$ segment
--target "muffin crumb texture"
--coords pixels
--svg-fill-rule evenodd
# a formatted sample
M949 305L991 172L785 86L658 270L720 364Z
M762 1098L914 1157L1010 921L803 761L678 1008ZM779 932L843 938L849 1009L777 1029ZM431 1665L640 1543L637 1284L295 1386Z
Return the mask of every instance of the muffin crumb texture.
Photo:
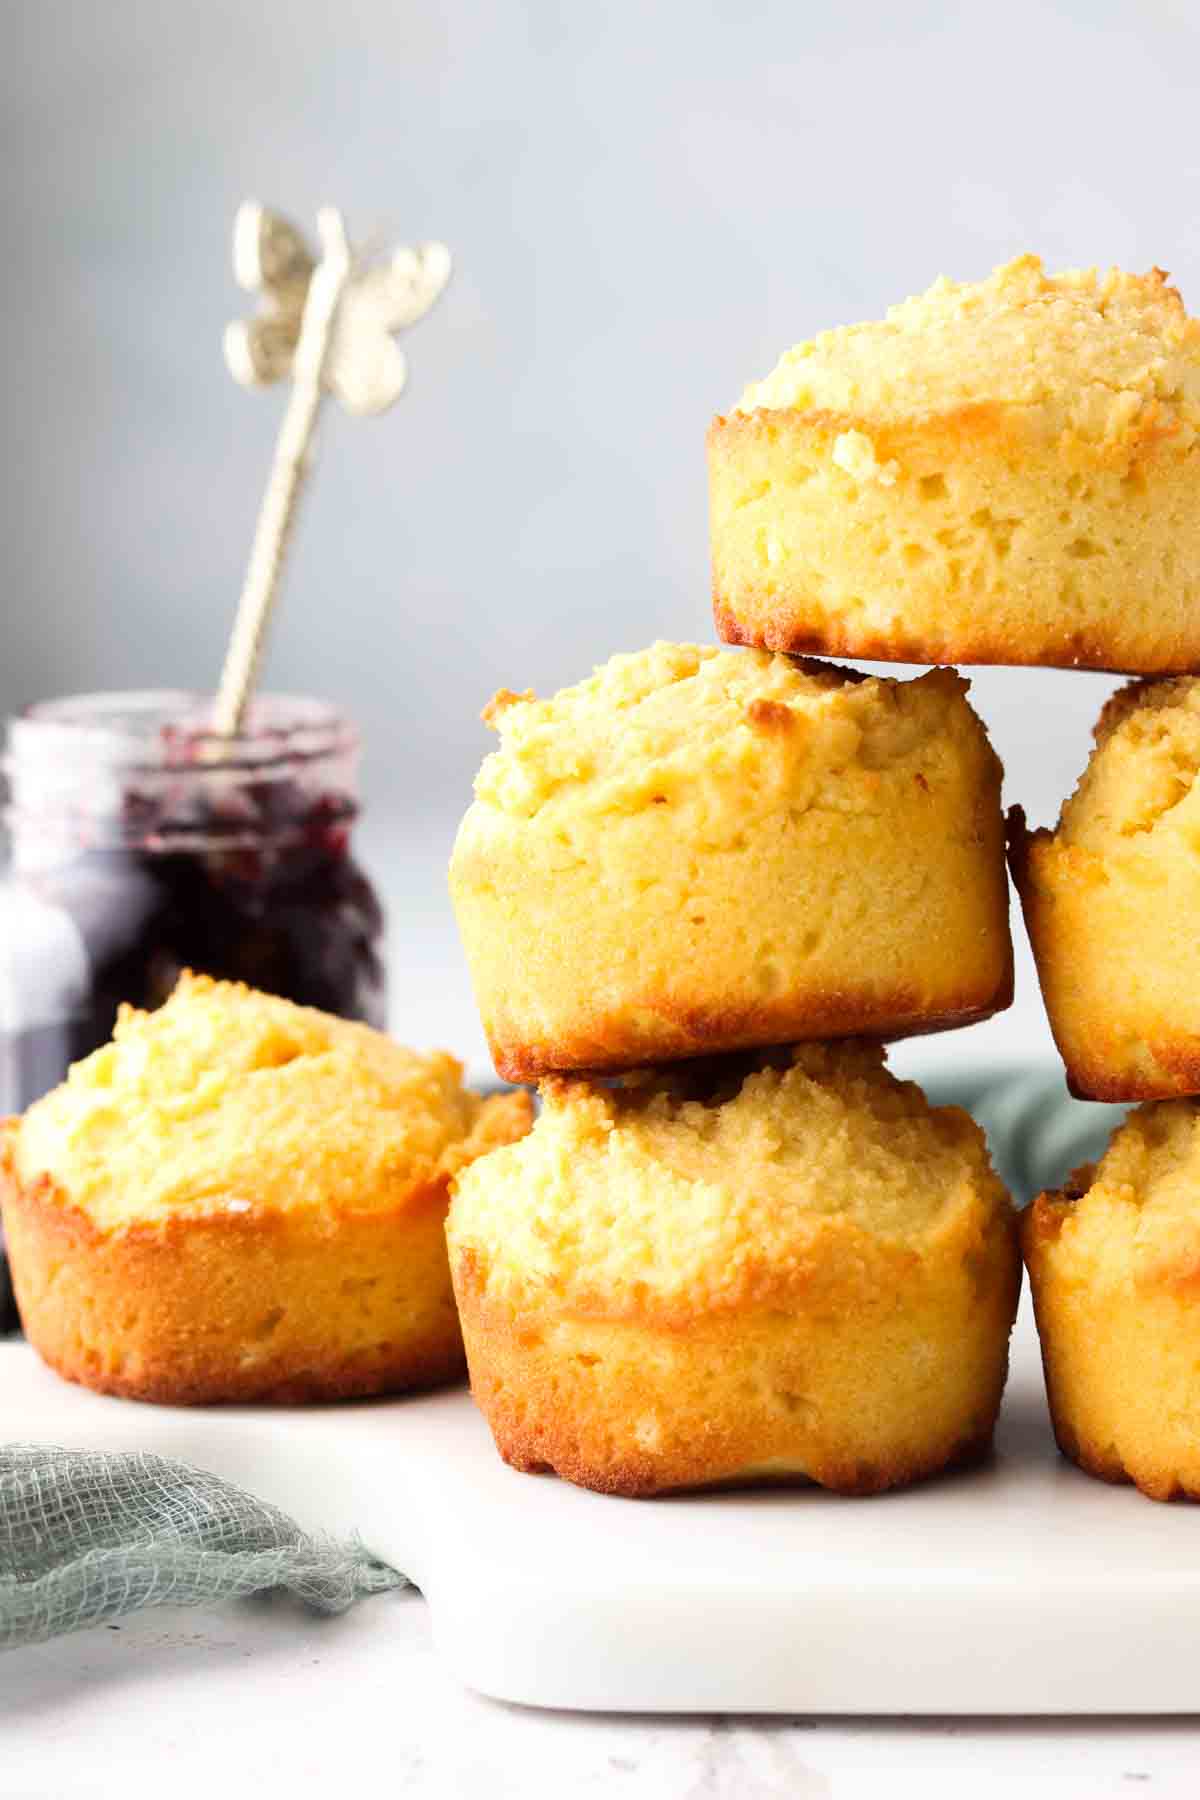
M1200 1497L1200 1118L1195 1102L1182 1100L1143 1105L1119 1128L1098 1167L1081 1170L1061 1192L1042 1194L1024 1216L1022 1234L1043 1351L1049 1401L1057 1439L1064 1454L1104 1480L1133 1482L1151 1498Z
M1111 1101L1168 1098L1200 1092L1200 792L1200 679L1176 678L1132 683L1115 693L1102 711L1089 764L1054 830L1027 832L1019 816L1011 829L1011 856L1048 1014L1073 1090L1082 1096Z
M722 638L776 650L909 661L1035 664L1158 674L1200 669L1200 327L1160 269L1141 275L1091 269L1048 275L1037 257L1023 255L976 284L941 279L876 322L838 328L796 346L711 429L709 438L714 609Z
M892 1079L878 1047L849 1043L638 1075L615 1087L577 1078L543 1084L543 1110L530 1136L461 1173L447 1229L474 1390L504 1455L522 1468L550 1468L585 1485L630 1494L758 1478L809 1478L848 1492L868 1492L913 1479L987 1447L1003 1383L1018 1277L1013 1215L975 1124L957 1108L931 1109L918 1088Z
M447 1053L417 1054L373 1030L237 985L186 975L167 1004L150 1014L123 1007L112 1042L72 1068L65 1083L29 1110L15 1135L15 1173L27 1185L44 1176L64 1189L101 1229L214 1208L296 1211L306 1206L363 1211L394 1205L398 1192L454 1171L483 1115L484 1102L461 1086L461 1066Z
M374 1032L245 988L186 976L165 1005L151 1015L124 1009L112 1043L73 1068L65 1082L0 1133L0 1202L18 1304L29 1340L60 1374L102 1391L173 1403L334 1399L428 1385L461 1373L463 1353L442 1230L451 1175L469 1160L527 1129L532 1110L525 1094L484 1101L462 1090L458 1063L441 1053L420 1057Z
M748 385L735 410L818 410L882 423L971 407L1003 407L1032 412L1041 434L1103 444L1141 433L1193 442L1200 417L1200 323L1188 316L1179 293L1159 268L1144 275L1092 268L1047 275L1039 258L1028 253L1000 266L984 281L964 284L940 277L926 292L890 308L883 321L830 329L786 352L766 379ZM869 438L849 434L841 456L854 472L879 473Z
M481 1015L499 1073L515 1081L570 1069L618 1069L773 1043L870 1033L891 1037L985 1016L1011 999L1011 959L999 805L1000 766L956 672L938 669L911 683L881 680L791 658L659 642L642 652L614 657L588 679L545 700L509 695L493 718L501 744L484 762L451 859L450 888Z
M545 700L528 694L497 696L488 714L501 739L500 748L484 761L474 787L478 801L516 819L530 819L549 809L563 816L612 817L687 800L698 777L739 783L748 816L774 810L781 794L797 809L829 801L828 783L840 784L847 764L878 773L894 762L905 762L934 739L969 685L951 670L936 671L919 686L866 678L818 661L659 641L645 651L616 655L585 680ZM870 787L864 783L858 805L869 807Z

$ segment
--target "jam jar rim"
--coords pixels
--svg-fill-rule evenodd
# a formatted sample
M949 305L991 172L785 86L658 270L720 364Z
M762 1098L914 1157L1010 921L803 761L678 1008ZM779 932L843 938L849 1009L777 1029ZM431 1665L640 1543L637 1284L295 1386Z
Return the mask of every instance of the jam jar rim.
M61 747L107 749L106 766L123 773L203 772L220 767L228 775L267 775L278 768L356 752L360 746L358 730L334 703L308 695L268 692L252 698L249 723L227 738L202 724L213 708L215 695L197 690L148 688L98 691L52 697L27 704L9 718L7 747L0 759L0 771L7 775L21 755L56 738ZM214 753L209 760L203 753L209 746Z
M293 815L229 817L223 828L212 819L184 824L172 819L170 795L178 796L182 784L211 794L272 787L329 764L343 768L326 795L326 823L349 826L360 812L356 793L343 779L356 766L361 745L357 729L332 701L271 692L253 697L248 726L228 740L208 728L213 696L184 689L101 690L35 702L8 720L8 745L0 761L0 854L0 866L13 865L17 840L68 843L76 847L133 846L158 850L227 849L305 839L310 815L303 809ZM129 818L112 797L133 788L164 801L160 815ZM35 804L29 807L27 781L34 784Z

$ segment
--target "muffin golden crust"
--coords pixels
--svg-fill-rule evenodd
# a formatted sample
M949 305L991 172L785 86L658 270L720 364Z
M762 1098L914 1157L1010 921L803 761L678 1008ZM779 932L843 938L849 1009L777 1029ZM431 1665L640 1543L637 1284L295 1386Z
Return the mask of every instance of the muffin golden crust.
M1092 269L1047 276L1036 256L1022 256L975 285L941 280L877 322L832 330L787 352L769 377L750 386L733 412L714 421L709 436L714 608L722 639L777 650L920 662L1037 664L1159 674L1200 670L1200 326L1159 269L1144 276Z
M442 1052L420 1057L371 1030L232 984L186 975L166 1005L150 1015L123 1008L112 1043L74 1067L63 1084L0 1132L0 1204L18 1305L26 1333L43 1358L62 1375L101 1391L161 1402L299 1401L375 1394L449 1379L462 1371L462 1348L446 1263L443 1226L451 1176L473 1157L519 1135L532 1117L528 1095L484 1101L462 1089L459 1064Z
M1020 1277L1012 1207L989 1165L981 1131L958 1108L931 1109L919 1090L888 1075L880 1047L847 1042L640 1075L615 1088L575 1077L544 1083L542 1113L529 1136L458 1176L446 1231L474 1393L505 1459L524 1471L552 1470L586 1487L629 1496L733 1482L806 1478L845 1493L870 1493L911 1481L986 1450L1000 1401Z
M898 1036L981 1018L1010 1003L1012 974L999 797L1001 769L957 674L942 669L911 683L866 679L823 665L764 654L660 643L638 654L616 656L589 679L547 700L501 694L488 713L502 744L484 763L452 856L449 884L479 1008L498 1072L516 1081L559 1070L624 1068L770 1043L859 1034Z
M1018 809L1010 823L1010 853L1050 1022L1074 1093L1102 1100L1153 1099L1200 1093L1200 858L1200 679L1179 678L1129 684L1112 697L1101 714L1087 771L1063 808L1056 830L1028 832Z
M1032 1291L1055 1435L1063 1454L1103 1480L1134 1483L1151 1498L1200 1497L1200 1110L1193 1100L1144 1104L1117 1130L1100 1164L1078 1170L1062 1191L1041 1194L1022 1218L1022 1243Z

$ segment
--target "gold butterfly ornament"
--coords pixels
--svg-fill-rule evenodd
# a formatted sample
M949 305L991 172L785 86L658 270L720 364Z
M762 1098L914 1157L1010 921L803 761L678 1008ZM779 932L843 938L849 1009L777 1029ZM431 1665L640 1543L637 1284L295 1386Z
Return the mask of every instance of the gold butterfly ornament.
M232 375L245 386L265 386L300 371L295 365L310 302L318 316L331 311L321 370L322 383L351 413L365 415L384 411L399 397L407 380L407 360L392 335L414 324L431 308L445 287L451 271L450 253L441 242L398 248L384 261L362 263L350 252L340 215L329 208L318 216L323 255L318 263L298 229L282 216L250 201L240 208L234 226L234 275L240 286L261 296L256 316L230 324L225 335L225 356ZM336 302L331 308L329 288L336 290Z
M223 347L230 372L242 385L259 387L291 377L292 389L280 432L214 711L214 731L229 738L240 728L256 674L303 483L310 466L315 427L324 393L333 393L350 414L373 415L390 408L407 384L407 362L393 335L418 321L434 304L450 278L451 255L440 242L401 248L375 261L352 251L341 212L327 207L318 214L320 256L314 256L300 231L285 217L250 201L239 208L234 229L234 276L242 288L259 295L258 312L227 327Z

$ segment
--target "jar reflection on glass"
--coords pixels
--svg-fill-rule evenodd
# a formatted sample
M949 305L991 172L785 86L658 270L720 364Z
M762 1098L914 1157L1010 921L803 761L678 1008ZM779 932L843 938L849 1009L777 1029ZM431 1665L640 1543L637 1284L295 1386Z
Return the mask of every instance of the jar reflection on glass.
M11 861L0 895L0 1113L18 1111L62 1079L70 1063L108 1041L121 1002L152 1009L166 998L184 968L233 979L345 1017L383 1025L385 995L380 950L382 915L375 893L350 853L350 832L357 813L357 736L346 720L323 702L265 696L254 702L242 733L225 743L208 732L209 698L176 692L85 696L39 704L10 723L6 764Z

